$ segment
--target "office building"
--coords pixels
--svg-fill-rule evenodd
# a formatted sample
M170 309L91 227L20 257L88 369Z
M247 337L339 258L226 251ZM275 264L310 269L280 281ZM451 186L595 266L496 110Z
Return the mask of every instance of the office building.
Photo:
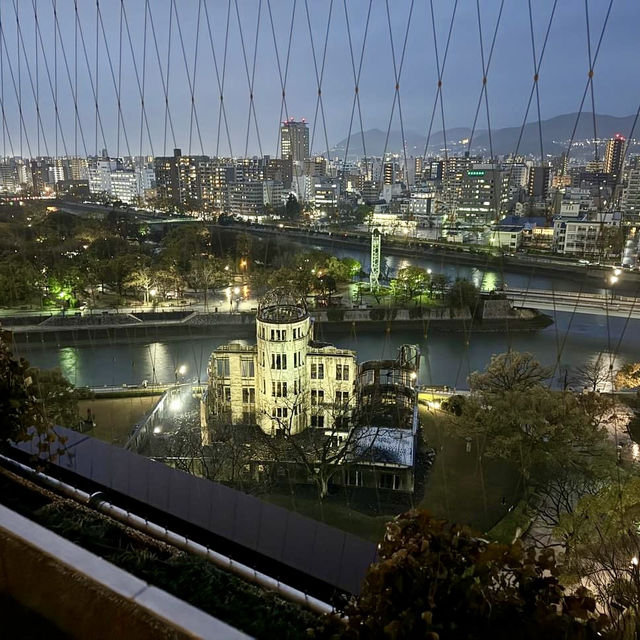
M529 199L540 200L544 201L548 198L551 184L551 168L548 166L534 166L529 169L527 192Z
M283 122L280 129L281 145L281 158L290 158L293 163L301 163L310 156L309 145L309 130L306 120L296 121L292 117Z
M484 225L499 220L506 211L509 200L509 173L493 165L473 165L473 167L464 171L460 183L460 193L457 206L457 217L472 225Z
M229 213L247 220L255 220L270 213L270 210L283 206L283 186L282 182L266 180L260 181L245 181L229 183L227 187L228 209Z

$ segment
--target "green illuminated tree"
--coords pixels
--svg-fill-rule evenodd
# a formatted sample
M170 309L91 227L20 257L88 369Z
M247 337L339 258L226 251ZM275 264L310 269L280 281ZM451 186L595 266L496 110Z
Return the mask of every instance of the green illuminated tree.
M396 286L400 294L405 298L410 299L423 292L428 288L431 278L427 271L423 268L418 266L408 266L398 270L396 281Z

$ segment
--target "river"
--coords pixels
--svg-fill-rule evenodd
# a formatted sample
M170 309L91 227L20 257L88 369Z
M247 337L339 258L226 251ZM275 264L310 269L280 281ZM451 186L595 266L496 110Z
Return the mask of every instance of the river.
M563 291L581 291L595 293L603 293L605 289L597 285L597 280L576 277L570 278L559 275L538 274L533 266L530 273L497 269L493 266L489 267L474 266L465 264L457 264L451 261L431 256L409 258L395 255L385 256L383 247L382 273L393 277L399 268L412 265L419 266L437 273L445 274L449 279L466 278L485 291L490 291L505 284L514 288L528 288ZM338 257L352 257L360 261L364 272L369 273L370 254L362 249L346 248L340 245L329 247L318 244L293 243L303 250L313 249L330 252Z
M596 360L603 353L607 364L611 361L615 370L623 362L640 360L640 321L600 316L557 312L554 325L536 332L506 332L465 334L400 330L393 330L388 334L360 329L353 335L341 334L321 336L339 347L357 350L358 361L392 357L402 343L418 343L422 352L420 383L466 388L469 372L483 369L493 355L512 349L531 352L544 364L556 366L556 385L567 367L574 369ZM206 380L207 361L212 350L231 339L226 336L204 338L185 336L148 342L101 341L92 343L80 342L71 347L59 347L45 343L18 347L18 353L29 359L35 366L46 368L59 367L67 378L76 386L91 386L139 384L144 380L171 383L181 364L187 367L186 379ZM486 290L497 288L504 283L511 287L602 292L597 287L563 277L511 272L455 264L431 258L408 258L388 256L384 258L384 269L392 275L401 267L412 264L432 269L433 273L445 273L449 278L464 277ZM368 271L369 257L366 251L337 247L328 249L337 256L351 256L361 261L364 270ZM297 247L327 250L326 247L291 243Z
M575 368L595 361L603 352L608 366L610 357L616 370L621 363L640 359L640 321L626 321L622 318L564 313L555 314L555 324L537 332L459 333L430 332L425 336L423 331L393 330L389 333L360 329L354 334L332 334L317 336L341 347L357 350L358 361L393 357L398 346L406 342L419 344L422 354L419 383L424 384L444 384L465 389L469 372L483 369L493 355L512 349L531 352L544 364L555 365L559 362L556 383L564 376L564 367ZM186 365L185 379L206 380L207 361L212 350L229 340L229 336L208 338L183 336L175 339L164 339L152 342L79 342L70 348L43 344L17 347L17 352L36 366L46 368L60 367L64 375L76 386L92 386L138 384L144 380L171 383L181 365Z

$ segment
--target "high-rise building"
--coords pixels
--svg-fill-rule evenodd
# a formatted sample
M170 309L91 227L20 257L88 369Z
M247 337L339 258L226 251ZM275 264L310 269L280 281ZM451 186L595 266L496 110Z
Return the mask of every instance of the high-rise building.
M322 177L327 175L327 160L322 156L316 156L312 158L308 158L304 160L304 174L309 176L316 177Z
M454 213L460 200L462 182L467 170L471 168L474 163L481 162L481 159L476 157L470 157L467 152L464 156L449 156L446 160L442 161L442 195L443 203L450 213Z
M111 172L110 177L110 195L115 199L128 204L136 203L139 196L139 186L138 177L135 171L130 169L122 169Z
M613 138L607 141L604 160L604 172L612 176L615 182L619 181L622 175L623 166L626 147L626 140L621 134L617 133Z
M309 143L309 130L306 120L296 121L292 118L283 122L280 129L281 141L281 154L282 158L290 158L292 162L302 162L310 156Z
M186 205L196 207L200 209L214 207L219 200L222 189L218 183L220 177L213 169L212 160L207 156L183 156L180 149L174 149L174 155L167 157L156 157L154 161L156 188L159 197L177 205Z
M547 166L534 166L529 170L527 193L529 198L534 199L545 200L548 196L551 183L551 168Z
M313 186L314 207L316 211L329 215L333 214L337 209L340 192L338 180L324 179L316 179Z
M383 165L383 185L390 185L394 184L396 176L396 164L391 160L389 161L385 161Z
M460 194L457 207L457 215L468 223L482 225L496 221L505 213L509 199L508 194L509 173L496 165L474 165L470 168L465 170L460 183Z
M89 165L88 173L89 189L92 194L111 194L111 174L117 170L118 164L115 159L101 157L92 159Z
M282 182L268 180L232 182L228 186L228 211L233 215L246 219L253 219L268 213L267 204L275 209L283 205L283 187Z
M636 220L640 217L640 167L629 170L628 174L627 183L624 192L622 203L622 209L626 217Z
M5 161L0 166L0 192L7 193L14 193L17 191L19 183L16 165Z
M419 156L414 158L414 175L413 184L417 183L421 181L423 177L423 158Z

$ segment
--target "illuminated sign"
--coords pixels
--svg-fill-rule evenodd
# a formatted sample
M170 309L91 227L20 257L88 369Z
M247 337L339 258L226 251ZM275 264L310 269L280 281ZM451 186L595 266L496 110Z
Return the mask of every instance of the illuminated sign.
M467 173L468 176L483 176L485 175L485 171L483 170L469 170Z

